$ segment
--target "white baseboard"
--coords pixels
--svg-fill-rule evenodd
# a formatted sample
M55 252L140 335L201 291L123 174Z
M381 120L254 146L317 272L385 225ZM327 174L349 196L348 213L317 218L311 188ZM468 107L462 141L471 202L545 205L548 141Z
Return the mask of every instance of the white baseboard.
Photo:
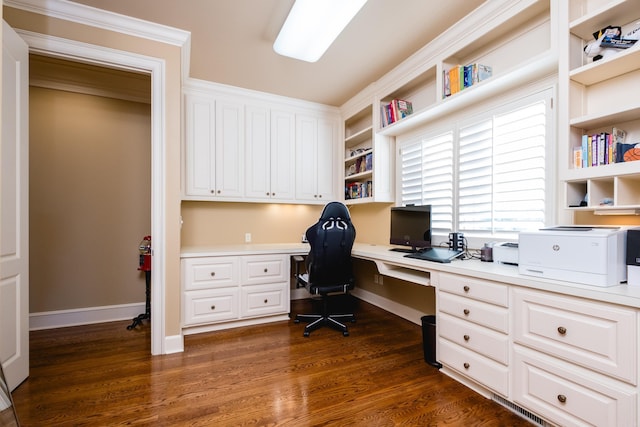
M357 287L351 291L352 295L364 301L390 312L414 323L418 325L422 324L421 317L430 313L423 313L417 310L371 292Z
M164 354L170 354L184 352L184 339L183 335L174 335L165 337L165 349Z
M38 330L90 324L107 322L125 320L131 320L140 314L145 312L145 303L134 303L129 304L84 308L34 313L30 313L29 318L29 330Z

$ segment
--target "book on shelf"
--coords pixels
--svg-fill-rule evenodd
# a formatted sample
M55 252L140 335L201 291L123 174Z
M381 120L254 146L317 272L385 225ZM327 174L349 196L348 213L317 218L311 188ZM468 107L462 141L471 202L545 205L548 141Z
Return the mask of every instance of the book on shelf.
M592 167L617 163L625 161L620 154L620 150L624 150L628 144L623 144L627 133L623 130L613 126L611 133L607 132L602 132L582 135L581 142L581 146L574 148L573 155L573 162L574 168L581 168ZM578 164L578 156L581 160ZM579 156L576 151L580 151Z
M354 182L348 183L345 187L345 199L356 199L369 197L373 197L373 190L372 181L368 181L364 182Z
M395 122L404 118L413 113L413 107L411 102L406 100L400 99L394 99L388 103L382 103L381 108L381 119L382 127L389 125Z
M464 65L457 65L452 67L448 70L443 71L443 98L453 95L482 81L492 76L492 67L484 64L475 63Z

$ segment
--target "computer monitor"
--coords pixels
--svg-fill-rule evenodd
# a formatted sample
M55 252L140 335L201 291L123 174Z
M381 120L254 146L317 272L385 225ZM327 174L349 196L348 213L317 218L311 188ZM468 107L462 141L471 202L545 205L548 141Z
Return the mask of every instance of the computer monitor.
M390 244L407 247L406 249L396 248L394 249L406 252L414 252L431 247L431 205L414 206L391 207L390 228Z

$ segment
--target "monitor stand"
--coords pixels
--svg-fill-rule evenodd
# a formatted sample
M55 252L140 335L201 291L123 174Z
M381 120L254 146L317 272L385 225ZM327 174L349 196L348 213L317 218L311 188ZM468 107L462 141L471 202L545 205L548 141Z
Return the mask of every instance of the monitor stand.
M389 249L389 250L395 252L406 253L410 254L411 253L418 253L422 251L423 250L418 248L412 247L414 248L402 247L394 247Z

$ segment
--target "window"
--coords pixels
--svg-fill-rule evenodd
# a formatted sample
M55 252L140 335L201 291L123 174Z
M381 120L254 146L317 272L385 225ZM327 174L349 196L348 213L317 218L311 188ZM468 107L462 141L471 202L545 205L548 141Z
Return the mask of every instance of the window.
M472 117L455 119L433 134L425 133L406 141L400 141L400 204L431 204L433 213L432 230L435 235L446 235L452 231L461 231L467 236L508 239L515 238L520 230L544 227L547 220L549 197L547 190L548 157L549 141L551 133L551 89L510 103Z

